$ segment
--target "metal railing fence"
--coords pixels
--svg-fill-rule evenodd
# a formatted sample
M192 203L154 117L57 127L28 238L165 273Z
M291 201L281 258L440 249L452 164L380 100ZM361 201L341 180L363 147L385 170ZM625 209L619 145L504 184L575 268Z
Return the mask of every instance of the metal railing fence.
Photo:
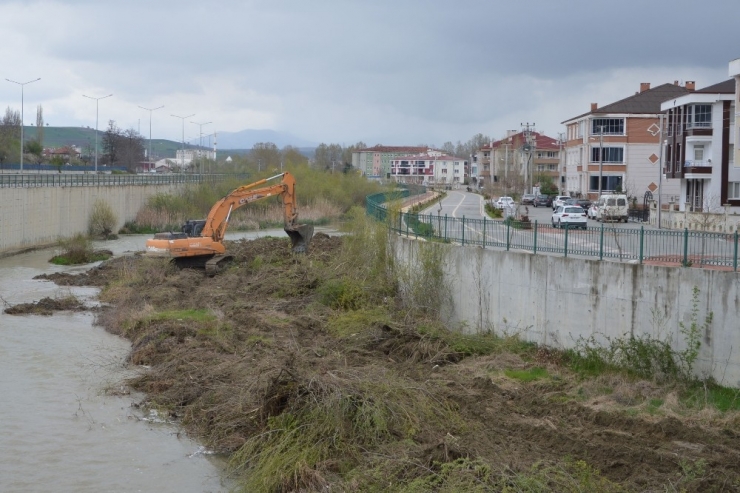
M513 250L597 259L611 259L624 262L721 268L725 270L738 271L738 231L730 234L684 230L662 230L623 228L605 224L583 230L568 228L554 228L550 223L524 222L512 220L470 219L430 214L417 214L409 212L390 212L383 206L388 194L376 194L367 198L366 205L367 214L379 220L387 222L390 230L396 233L428 240L503 249L507 251Z
M129 174L10 174L4 175L0 174L0 188L62 187L75 186L111 186L134 185L158 185L212 183L218 182L235 176L241 179L247 179L249 175L199 174L135 175Z

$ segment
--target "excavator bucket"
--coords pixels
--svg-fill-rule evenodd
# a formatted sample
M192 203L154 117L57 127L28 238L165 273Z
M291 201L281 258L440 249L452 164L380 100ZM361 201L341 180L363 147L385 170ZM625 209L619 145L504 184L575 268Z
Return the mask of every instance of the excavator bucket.
M292 245L292 249L294 253L306 253L309 244L314 234L314 225L298 225L284 229L291 239Z

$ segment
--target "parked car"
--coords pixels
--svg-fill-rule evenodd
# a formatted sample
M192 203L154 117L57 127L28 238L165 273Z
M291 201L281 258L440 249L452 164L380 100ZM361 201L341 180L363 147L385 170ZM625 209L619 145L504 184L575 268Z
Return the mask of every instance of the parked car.
M587 219L586 212L583 208L576 206L559 206L553 214L552 217L552 226L559 228L566 226L569 228L578 228L587 229Z
M511 197L503 196L505 197L501 197L495 202L494 206L499 209L510 209L514 207L515 205L513 198Z
M533 194L526 194L522 195L521 202L520 200L521 205L534 205L535 195Z
M629 218L627 196L623 194L609 194L602 195L589 211L589 216L598 221L610 221L623 222L627 223Z
M572 197L568 196L559 195L554 198L552 203L553 211L555 211L559 206L563 206L565 201L571 198Z
M537 195L534 200L533 205L535 207L552 207L552 203L553 201L551 196L545 195Z
M582 207L584 210L588 210L592 204L591 200L585 199L577 199L576 198L574 206L575 205Z

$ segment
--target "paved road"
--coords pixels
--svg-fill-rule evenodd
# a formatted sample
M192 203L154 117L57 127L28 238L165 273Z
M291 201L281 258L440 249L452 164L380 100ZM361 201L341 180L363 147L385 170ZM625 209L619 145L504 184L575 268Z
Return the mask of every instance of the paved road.
M462 191L449 191L445 197L423 211L421 221L433 225L435 236L459 243L518 250L543 252L588 258L610 258L623 261L636 261L648 259L675 262L685 259L693 263L733 266L736 254L732 235L708 234L660 229L654 226L638 222L602 224L591 219L587 230L568 230L567 241L565 231L551 227L552 208L527 206L533 228L529 229L520 229L505 226L501 220L492 220L484 214L484 201L481 195ZM519 213L527 213L525 207L519 206ZM537 225L535 234L534 221Z

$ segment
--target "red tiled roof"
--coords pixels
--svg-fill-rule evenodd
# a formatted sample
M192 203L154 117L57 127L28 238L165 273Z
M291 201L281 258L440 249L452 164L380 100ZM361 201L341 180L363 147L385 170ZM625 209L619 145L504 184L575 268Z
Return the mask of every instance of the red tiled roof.
M375 146L363 149L359 149L358 152L368 152L391 153L421 153L427 151L430 147L406 146L384 146L379 144Z
M538 132L530 132L535 141L535 149L559 149L559 144L557 140ZM519 132L509 137L496 141L492 144L494 149L499 148L508 143L512 144L515 147L519 147L525 143L525 137L524 132ZM480 147L482 149L491 149L491 144Z

